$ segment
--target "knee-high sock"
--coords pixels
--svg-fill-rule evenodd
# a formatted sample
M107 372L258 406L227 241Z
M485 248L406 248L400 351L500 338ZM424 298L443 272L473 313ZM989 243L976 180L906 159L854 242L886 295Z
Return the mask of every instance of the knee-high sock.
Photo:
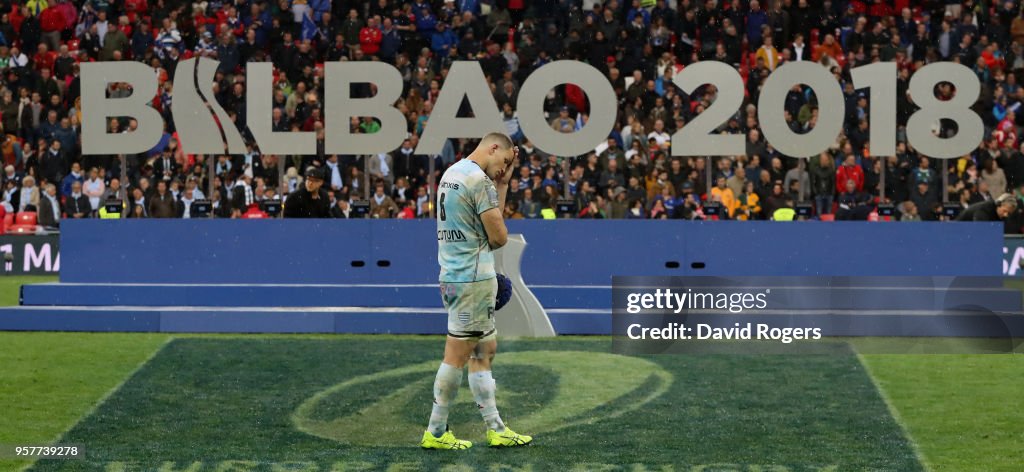
M495 401L496 384L492 376L491 371L482 371L469 373L469 384L484 421L488 428L500 432L504 431L505 427L500 417Z
M442 362L435 377L434 390L434 401L431 415L429 421L428 430L436 437L440 437L446 430L450 404L455 400L460 386L462 382L463 370Z

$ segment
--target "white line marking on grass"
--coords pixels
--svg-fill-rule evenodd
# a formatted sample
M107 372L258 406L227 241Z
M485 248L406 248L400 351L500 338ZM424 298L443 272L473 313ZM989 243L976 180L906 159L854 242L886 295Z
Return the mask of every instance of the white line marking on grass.
M60 440L66 436L69 431L84 420L93 415L98 408L103 404L129 380L135 376L138 372L161 352L176 336L168 336L163 343L154 350L149 355L115 386L109 390L98 400L82 415L72 423L53 440L48 444L58 444ZM41 457L36 457L29 463L20 470L24 471L33 466Z
M891 401L888 395L875 378L873 372L861 353L857 353L856 355L859 362L864 368L875 389L879 394L886 406L891 416L900 428L904 436L910 445L918 461L922 466L926 472L930 472L935 470L924 455L916 441L912 437L907 426L896 408Z

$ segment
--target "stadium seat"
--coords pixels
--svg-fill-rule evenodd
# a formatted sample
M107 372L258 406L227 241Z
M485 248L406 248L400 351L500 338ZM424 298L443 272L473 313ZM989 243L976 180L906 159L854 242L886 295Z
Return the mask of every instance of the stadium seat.
M14 213L6 213L3 218L2 228L4 233L8 232L9 228L14 224Z
M262 219L269 218L269 214L263 211L257 206L255 204L251 206L246 212L241 215L241 218L246 219Z
M37 222L37 212L20 212L15 216L13 218L13 224L6 225L6 216L5 219L5 229L7 234L35 234L38 229Z
M17 214L16 220L16 224L21 225L33 225L33 226L37 224L37 212L22 211Z
M12 234L35 235L39 227L35 225L23 225L17 224L7 228L7 234Z
M833 214L822 214L824 215L820 215L820 221L830 222L835 221L835 215Z

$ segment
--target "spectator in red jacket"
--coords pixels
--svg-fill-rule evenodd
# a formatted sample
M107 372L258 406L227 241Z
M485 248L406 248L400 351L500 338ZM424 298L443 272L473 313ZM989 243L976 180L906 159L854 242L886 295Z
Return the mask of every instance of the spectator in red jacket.
M853 180L855 184L855 189L858 193L863 190L864 178L864 174L863 170L856 162L856 157L852 154L848 154L845 159L842 166L837 170L836 179L836 188L846 188L846 180Z
M39 20L42 33L42 38L43 44L47 44L52 51L59 48L61 37L60 33L66 26L65 17L58 8L52 6L42 11L39 15Z
M49 48L46 43L40 43L37 48L37 52L33 57L34 66L37 71L45 69L53 70L54 63L58 55Z
M377 20L374 16L368 19L367 24L364 28L362 28L359 35L360 47L363 53L368 56L372 56L378 53L383 38L382 33L377 24Z
M996 138L1000 147L1017 148L1017 139L1018 137L1016 132L1015 117L1014 111L1008 110L1003 119L998 122L995 129L992 134L992 137Z
M133 14L145 14L149 8L147 0L126 0L124 1L126 11Z

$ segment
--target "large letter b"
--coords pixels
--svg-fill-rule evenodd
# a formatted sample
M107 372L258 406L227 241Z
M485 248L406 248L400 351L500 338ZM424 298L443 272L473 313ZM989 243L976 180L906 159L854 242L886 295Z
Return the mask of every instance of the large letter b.
M158 89L157 78L150 67L138 62L94 62L81 64L82 149L84 155L111 154L129 154L147 152L158 142L163 132L163 120L158 111L149 106ZM138 121L138 128L131 132L114 134L107 134L107 118L129 116ZM124 98L110 99L106 97L107 84L115 82L127 82L132 88L132 94Z

